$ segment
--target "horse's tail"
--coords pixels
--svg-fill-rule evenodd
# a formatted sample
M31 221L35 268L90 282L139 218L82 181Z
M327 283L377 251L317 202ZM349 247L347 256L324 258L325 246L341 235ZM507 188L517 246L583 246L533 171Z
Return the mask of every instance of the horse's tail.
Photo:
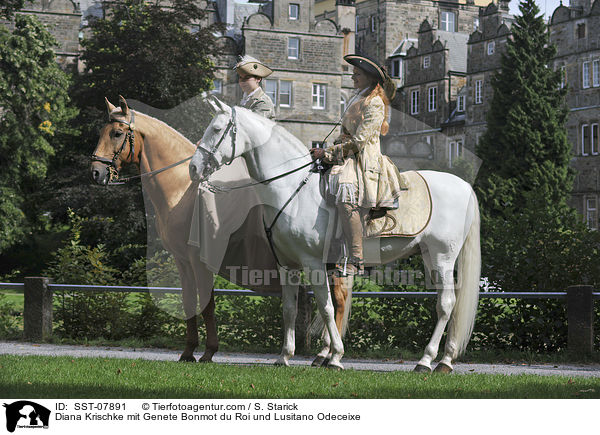
M474 192L472 190L469 205L473 218L464 243L458 258L458 279L456 287L456 303L452 315L449 330L450 337L456 345L456 353L455 357L464 352L470 339L474 326L478 305L481 268L480 227L480 216L478 202Z
M341 337L343 338L348 330L349 320L351 312L352 300L352 290L353 278L346 278L347 282L343 282L346 286L347 292L344 303L344 311L342 320L341 331ZM325 329L325 325L322 317L318 311L316 315L309 326L309 333L313 336L321 336L326 333ZM336 306L336 312L337 310L337 304Z

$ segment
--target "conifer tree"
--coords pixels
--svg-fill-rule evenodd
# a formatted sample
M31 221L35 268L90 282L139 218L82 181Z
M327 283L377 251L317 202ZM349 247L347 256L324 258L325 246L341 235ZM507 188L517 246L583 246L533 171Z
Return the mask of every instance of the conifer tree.
M477 146L477 154L483 161L477 188L484 219L494 216L503 217L520 213L529 207L567 211L567 203L572 187L573 174L569 166L571 147L568 142L565 125L568 113L565 101L566 89L561 89L560 71L553 71L551 64L557 48L550 44L546 25L534 0L524 0L519 7L521 12L511 30L512 36L507 43L507 49L502 58L500 71L492 78L493 97L488 114L487 130Z

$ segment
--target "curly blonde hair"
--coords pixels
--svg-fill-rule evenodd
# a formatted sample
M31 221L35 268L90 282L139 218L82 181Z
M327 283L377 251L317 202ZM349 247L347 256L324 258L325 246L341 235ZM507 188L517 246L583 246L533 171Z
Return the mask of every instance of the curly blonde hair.
M379 96L384 103L385 109L385 116L380 130L381 134L385 136L389 131L389 126L388 119L390 107L390 102L382 86L378 83L376 83L362 100L357 104L353 104L348 110L347 115L352 123L359 124L364 118L364 111L374 97Z

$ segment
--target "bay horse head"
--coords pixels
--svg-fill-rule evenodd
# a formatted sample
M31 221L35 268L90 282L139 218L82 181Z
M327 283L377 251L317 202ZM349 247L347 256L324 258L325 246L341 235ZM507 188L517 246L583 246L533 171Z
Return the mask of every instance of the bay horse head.
M231 107L214 97L207 100L216 114L206 129L201 140L197 145L197 149L189 165L190 178L194 181L204 181L214 172L224 164L230 164L236 156L236 139L237 129L235 108Z
M97 146L91 157L91 177L97 184L106 185L116 180L122 167L131 164L138 164L143 141L140 133L135 130L135 116L133 111L129 108L125 99L120 95L119 107L114 106L105 98L109 118L109 122L102 128Z

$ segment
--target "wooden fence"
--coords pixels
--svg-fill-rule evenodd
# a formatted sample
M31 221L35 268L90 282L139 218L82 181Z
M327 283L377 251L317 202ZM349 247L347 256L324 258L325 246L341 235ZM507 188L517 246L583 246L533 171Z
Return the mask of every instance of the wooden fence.
M40 277L28 277L21 283L0 283L0 288L9 289L22 289L24 293L24 336L26 340L42 340L52 335L52 301L54 291L97 291L163 293L180 293L182 288L160 287L141 287L52 284L50 278ZM480 292L480 298L523 299L565 299L567 304L568 340L568 349L580 355L593 353L594 343L594 301L600 298L600 293L594 293L592 286L584 285L570 286L563 292ZM431 298L437 296L437 292L391 292L353 292L353 298ZM297 338L300 343L305 336L308 341L307 327L310 320L310 313L303 312L310 302L311 293L300 292L299 311L299 320L302 324ZM237 290L215 289L215 295L258 296L273 296L273 294L259 293L248 290Z

